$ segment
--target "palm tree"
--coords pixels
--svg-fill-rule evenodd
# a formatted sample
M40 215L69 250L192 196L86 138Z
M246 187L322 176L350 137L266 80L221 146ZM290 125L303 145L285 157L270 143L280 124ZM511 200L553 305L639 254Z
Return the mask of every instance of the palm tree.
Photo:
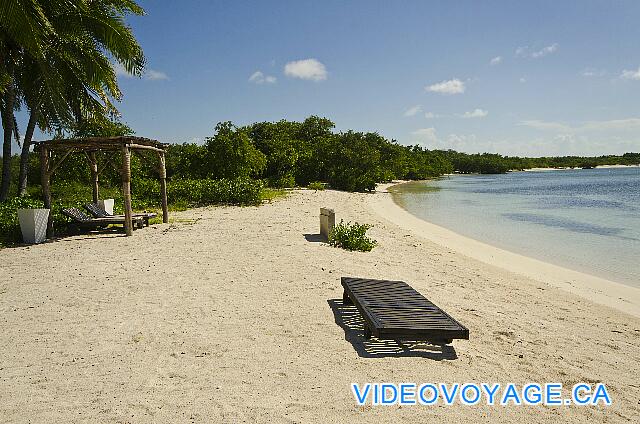
M8 196L10 182L11 136L14 131L13 111L23 103L29 109L30 117L22 148L20 185L26 184L26 163L32 135L36 125L43 129L51 129L53 125L68 128L86 119L105 120L117 113L112 100L120 100L121 96L112 60L121 64L126 71L134 75L142 75L145 62L142 50L124 19L127 14L143 15L144 11L132 0L3 0L0 5L0 92L3 117L2 123L4 132L2 184L0 188L0 202Z

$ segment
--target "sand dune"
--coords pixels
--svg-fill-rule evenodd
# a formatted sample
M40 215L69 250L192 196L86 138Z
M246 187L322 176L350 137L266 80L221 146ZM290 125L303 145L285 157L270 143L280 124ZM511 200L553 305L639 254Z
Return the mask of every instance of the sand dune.
M629 422L640 417L640 318L545 283L481 262L430 241L393 223L394 217L378 215L379 205L389 194L295 191L288 198L256 208L199 208L174 215L180 222L143 229L128 238L110 235L73 237L42 245L0 250L0 416L4 422L420 422L436 418L442 422L518 421L522 423L553 422ZM469 406L356 407L349 383L388 382L560 382L568 386L581 381L606 383L613 400L610 407L509 407ZM446 351L426 346L409 349L394 342L363 341L361 321L353 309L342 305L339 276L351 275L404 280L470 328L470 341L457 341ZM317 242L318 212L321 206L334 207L339 218L375 224L371 234L380 244L370 253L348 252Z

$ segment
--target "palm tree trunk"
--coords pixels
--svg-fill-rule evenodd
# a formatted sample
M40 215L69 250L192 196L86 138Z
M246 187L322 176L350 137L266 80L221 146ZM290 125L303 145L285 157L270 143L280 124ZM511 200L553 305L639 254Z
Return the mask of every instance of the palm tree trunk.
M25 196L26 192L28 181L29 152L37 120L38 111L38 107L36 104L30 112L30 116L24 136L20 160L19 180L18 196Z
M2 180L0 188L0 203L7 199L9 192L11 180L12 140L14 125L14 117L13 112L15 100L15 92L13 82L11 82L7 88L5 95L5 99L2 116L4 137L3 144L3 157Z

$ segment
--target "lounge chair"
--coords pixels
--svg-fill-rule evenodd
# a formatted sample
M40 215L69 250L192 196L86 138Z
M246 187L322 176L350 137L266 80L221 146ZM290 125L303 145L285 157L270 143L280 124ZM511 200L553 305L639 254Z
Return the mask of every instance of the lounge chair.
M88 203L83 206L94 218L114 218L112 217L124 218L124 215L112 215L108 213L98 205L95 203ZM148 213L135 213L131 216L142 218L145 225L148 226L149 224L149 219L156 217L158 215L155 213Z
M62 210L62 213L73 220L73 221L70 225L72 232L80 232L83 230L92 230L103 229L112 224L119 224L124 226L125 221L125 217L115 217L115 216L104 218L92 218L85 214L77 208L67 208ZM140 217L132 217L133 229L142 228L143 224L143 219Z
M341 283L344 289L343 300L345 304L354 304L361 314L365 322L365 337L369 339L372 335L379 339L426 341L435 344L442 345L451 343L453 339L469 339L469 330L404 282L400 281L377 280L348 277L341 277Z

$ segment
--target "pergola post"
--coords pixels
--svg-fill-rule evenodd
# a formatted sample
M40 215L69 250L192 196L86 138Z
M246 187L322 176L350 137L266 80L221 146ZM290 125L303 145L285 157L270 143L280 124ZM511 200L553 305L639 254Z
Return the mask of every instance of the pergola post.
M123 192L124 202L124 210L125 220L124 227L127 236L131 236L133 231L131 197L130 188L131 174L130 165L131 159L129 147L124 143L122 146L122 172L121 172Z
M166 173L165 152L157 152L159 160L159 167L161 196L163 219L163 223L169 223L168 205L167 196Z
M91 171L93 186L93 203L97 205L99 198L99 181L98 164L97 164L95 151L90 151L88 155L91 167Z
M50 176L49 171L49 151L45 146L41 146L40 151L41 177L41 182L44 206L45 208L50 210L49 213L47 227L47 233L46 231L47 238L51 238L53 235L53 220L51 210Z

